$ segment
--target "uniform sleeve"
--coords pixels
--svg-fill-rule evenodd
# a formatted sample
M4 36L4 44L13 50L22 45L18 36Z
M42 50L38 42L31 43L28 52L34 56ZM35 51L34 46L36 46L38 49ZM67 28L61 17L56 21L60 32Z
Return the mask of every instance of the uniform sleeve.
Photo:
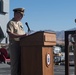
M14 29L13 24L12 22L8 22L7 27L7 32L9 32L13 33Z

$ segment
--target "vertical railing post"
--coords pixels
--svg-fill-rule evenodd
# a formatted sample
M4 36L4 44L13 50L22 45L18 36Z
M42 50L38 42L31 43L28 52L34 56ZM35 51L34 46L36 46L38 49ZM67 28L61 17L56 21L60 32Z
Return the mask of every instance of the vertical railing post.
M76 33L75 29L74 31L65 31L65 75L69 75L69 38L68 40L69 34L75 34Z
M65 75L69 75L69 54L68 45L69 47L68 35L67 31L65 31Z

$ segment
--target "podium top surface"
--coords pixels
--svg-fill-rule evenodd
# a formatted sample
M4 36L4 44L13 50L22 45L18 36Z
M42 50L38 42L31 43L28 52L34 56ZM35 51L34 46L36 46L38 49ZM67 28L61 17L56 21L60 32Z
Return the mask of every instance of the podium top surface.
M45 33L54 34L57 34L55 32L51 31L52 32L48 31L39 31L35 32L31 32L27 35L33 35L39 33L43 33L41 34Z
M41 31L37 31L39 32L36 32L24 37L25 38L21 38L21 43L20 41L21 45L46 45L51 46L52 45L56 45L56 33L52 32Z

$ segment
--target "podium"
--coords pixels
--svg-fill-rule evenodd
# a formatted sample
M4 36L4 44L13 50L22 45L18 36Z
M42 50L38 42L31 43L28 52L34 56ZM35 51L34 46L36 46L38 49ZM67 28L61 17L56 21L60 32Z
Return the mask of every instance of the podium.
M53 68L53 64L54 66L53 61L53 46L56 45L56 34L52 32L48 32L41 31L34 33L25 37L26 38L22 38L20 41L21 49L21 75L53 75L53 71L54 73Z

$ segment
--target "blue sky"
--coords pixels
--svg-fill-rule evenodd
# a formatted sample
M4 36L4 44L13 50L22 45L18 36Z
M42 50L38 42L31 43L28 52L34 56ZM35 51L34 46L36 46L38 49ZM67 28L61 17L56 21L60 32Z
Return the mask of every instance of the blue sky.
M29 26L30 26L31 30L37 31L42 30L49 30L47 29L57 31L66 30L76 27L76 25L74 21L76 17L76 0L10 0L10 20L13 16L13 11L11 11L15 8L21 7L25 8L25 15L22 20L23 25L26 32L27 29L25 25L25 22L28 22Z

